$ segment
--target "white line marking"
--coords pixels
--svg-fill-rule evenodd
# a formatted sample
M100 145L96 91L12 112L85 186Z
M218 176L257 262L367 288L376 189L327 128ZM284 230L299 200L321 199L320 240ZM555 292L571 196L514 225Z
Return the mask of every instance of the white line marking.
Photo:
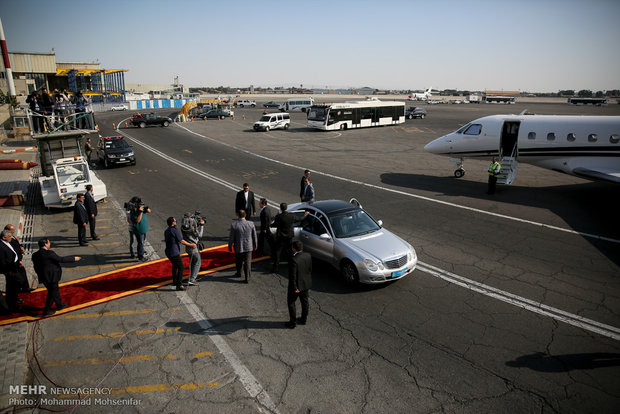
M448 202L389 188L363 182L338 176L324 172L312 170L313 174L320 174L335 179L397 194L457 208L463 209L474 212L514 221L581 236L620 244L620 240L607 237L573 230L533 221L496 213ZM305 169L302 167L254 153L248 151L193 131L177 123L174 124L179 127L193 134L255 157L296 169Z
M439 278L485 295L528 310L581 328L620 341L620 329L550 307L541 303L532 301L500 290L449 272L419 261L418 269ZM179 166L233 190L237 192L237 187L232 184L179 161L132 137L119 130L117 131L133 141L163 158ZM458 205L411 194L360 182L350 180L359 184L428 200L448 205L525 222L527 221ZM284 165L302 169L301 167L275 160L234 147L194 132L184 127L179 126L191 133L257 157L275 162ZM341 180L350 181L343 178L324 173L320 173ZM557 228L563 231L579 234L578 232ZM537 223L544 227L555 228L552 226L547 226ZM620 242L613 239L607 239L613 242Z
M234 370L246 390L251 397L258 401L258 408L261 412L278 413L277 408L267 393L262 386L249 370L247 369L239 358L230 347L222 336L215 331L212 331L213 326L191 298L185 292L176 294L192 316L203 330L205 335L209 337Z

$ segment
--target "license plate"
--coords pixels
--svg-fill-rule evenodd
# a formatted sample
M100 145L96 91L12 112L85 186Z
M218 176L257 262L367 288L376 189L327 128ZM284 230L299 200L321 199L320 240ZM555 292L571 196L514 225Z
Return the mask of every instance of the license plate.
M404 275L407 271L408 269L406 268L399 271L395 272L392 273L392 277L398 277Z
M120 160L119 158L119 161L124 162L127 160L125 158L121 158Z

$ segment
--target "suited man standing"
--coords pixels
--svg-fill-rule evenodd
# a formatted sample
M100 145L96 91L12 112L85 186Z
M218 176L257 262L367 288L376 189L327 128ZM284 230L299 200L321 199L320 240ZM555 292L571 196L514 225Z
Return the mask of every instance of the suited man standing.
M261 198L259 202L260 212L260 231L258 237L258 253L265 253L265 241L268 244L270 253L273 255L274 248L272 235L270 230L270 226L272 222L272 217L270 209L267 205L267 201L265 198Z
M24 247L20 244L19 240L15 235L16 230L14 225L10 224L7 224L4 229L9 231L11 235L10 245L12 246L14 251L18 256L16 274L19 292L30 292L32 289L30 287L27 275L26 270L23 264L23 256L25 251Z
M299 194L301 202L304 202L304 197L306 186L306 178L310 179L309 178L311 173L311 171L307 169L304 171L304 175L301 177L300 186L300 192Z
M244 210L246 214L246 218L249 220L251 216L256 214L255 202L254 197L254 193L248 189L250 188L248 183L243 183L243 190L239 191L236 195L235 206L235 214L240 210Z
M88 217L88 222L90 226L90 235L93 240L100 240L95 231L97 211L97 205L94 199L93 194L93 186L89 183L86 187L85 199L84 203Z
M68 256L62 257L50 250L51 243L48 238L43 238L38 241L39 250L32 255L32 262L40 283L43 283L48 291L43 312L43 316L48 316L53 314L58 310L65 308L67 304L62 302L58 284L62 275L62 270L60 263L78 262L81 258L78 256ZM56 310L50 309L55 302Z
M18 267L18 255L10 243L12 236L11 232L8 230L3 230L0 234L0 271L5 275L6 283L6 303L3 297L0 296L0 306L4 312L10 313L14 312L17 308L19 284L17 275Z
M295 328L297 323L301 325L306 325L309 308L309 290L312 285L312 259L310 254L302 251L303 245L301 241L294 241L291 248L292 257L289 263L289 281L288 286L287 301L289 313L289 321L284 325L291 329ZM302 310L300 319L296 319L296 301L298 297L300 300Z
M85 195L81 193L77 195L77 200L74 206L74 213L73 222L77 225L78 233L78 240L80 246L87 246L88 244L86 240L86 227L89 221L88 214L86 208L84 204Z
M249 283L251 272L252 251L256 250L257 246L257 237L254 223L246 220L245 210L241 209L237 213L238 219L231 224L229 235L228 249L232 254L234 246L236 269L236 277L241 277L241 268L243 268L245 279L245 283Z
M280 206L281 213L275 216L273 224L277 229L275 247L273 256L274 262L273 264L272 273L277 273L283 248L288 256L291 247L291 244L294 234L293 224L304 219L310 212L306 211L302 219L297 219L295 215L287 211L288 205L283 202Z

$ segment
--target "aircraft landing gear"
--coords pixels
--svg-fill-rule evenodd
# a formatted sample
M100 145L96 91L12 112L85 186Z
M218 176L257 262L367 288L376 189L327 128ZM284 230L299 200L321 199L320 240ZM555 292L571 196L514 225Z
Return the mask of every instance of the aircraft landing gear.
M450 160L451 162L455 162L457 164L457 168L454 172L454 176L457 178L462 178L465 174L465 170L463 167L463 158L451 158Z

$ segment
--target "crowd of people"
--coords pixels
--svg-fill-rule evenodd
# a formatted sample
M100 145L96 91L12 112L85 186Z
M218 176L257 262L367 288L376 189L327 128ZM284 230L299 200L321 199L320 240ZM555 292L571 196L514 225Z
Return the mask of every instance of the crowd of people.
M272 273L278 273L281 259L286 256L289 264L288 274L289 280L287 299L289 314L288 328L294 328L298 324L305 324L309 308L308 293L311 286L312 261L310 255L303 251L303 244L298 241L293 242L294 223L304 219L309 213L300 218L289 212L287 203L280 203L280 213L274 216L271 211L265 198L259 200L260 229L258 233L251 218L257 214L254 195L248 183L243 183L243 189L235 195L235 213L237 217L230 226L228 248L235 256L236 277L243 277L246 284L250 282L252 257L253 252L270 255L273 261ZM177 290L183 291L190 286L195 286L201 265L202 237L206 221L200 211L184 213L180 230L175 217L169 217L164 235L166 256L172 265L172 280ZM22 261L24 250L15 234L15 227L9 223L1 233L0 254L0 266L6 278L6 300L0 294L0 311L7 313L15 312L20 302L18 293L31 291ZM61 263L80 261L80 256L59 256L50 249L50 239L44 238L38 241L39 250L32 255L34 269L40 283L44 285L48 292L42 316L51 315L68 305L62 301L58 286L62 273ZM136 195L125 206L129 235L129 252L131 257L143 262L147 260L144 247L148 230L148 215L152 210ZM87 246L86 232L89 227L91 240L101 240L96 231L97 204L94 199L92 185L87 185L84 193L79 193L73 211L73 221L77 228L77 238L79 246ZM306 203L315 202L314 189L310 179L310 171L306 169L300 183L300 200ZM188 281L183 285L184 266L181 256L181 244L190 258L190 269ZM301 318L296 318L295 303L299 297L302 310ZM271 227L275 227L275 238L272 234ZM138 249L134 252L134 239Z
M51 95L46 88L42 88L41 91L34 91L26 98L32 117L32 127L34 133L43 133L57 129L92 129L94 126L94 120L90 111L88 98L80 91L71 94L65 89L61 90L55 89Z

